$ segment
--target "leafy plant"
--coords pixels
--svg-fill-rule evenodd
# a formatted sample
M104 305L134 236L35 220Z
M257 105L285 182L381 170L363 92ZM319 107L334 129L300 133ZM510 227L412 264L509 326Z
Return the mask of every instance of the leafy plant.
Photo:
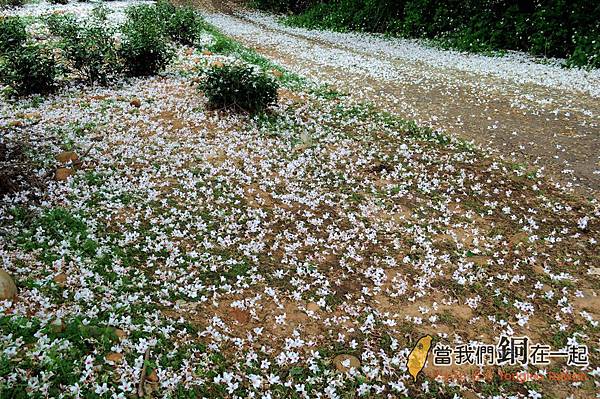
M583 35L579 35L575 37L575 42L576 46L575 49L568 60L568 64L572 66L587 66L593 68L600 68L600 38L594 38L593 36Z
M120 53L125 62L125 66L129 75L134 76L143 76L154 75L164 68L172 57L172 53L164 33L163 27L155 6L147 5L138 5L127 9L128 21L122 26L123 42Z
M191 7L174 7L169 9L171 14L161 14L163 19L166 33L173 41L186 45L193 45L199 34L202 30L205 24L201 16ZM160 1L157 6L159 10L166 1Z
M106 6L102 4L98 4L92 9L91 14L92 18L97 21L102 22L103 22L107 21L108 17L108 16L112 11Z
M0 54L4 53L13 49L16 49L26 41L27 37L25 26L25 24L21 18L17 16L14 17L8 17L0 19Z
M62 34L62 44L65 56L72 68L90 83L97 82L105 84L116 77L123 69L114 38L114 30L104 24L102 14L79 24L73 19L67 19L59 23L59 30Z
M312 0L253 0L252 3L254 7L279 13L292 12L296 13L301 12L305 10L318 1Z
M0 80L6 85L10 87L15 94L20 95L26 95L38 93L42 94L50 92L54 90L60 69L54 56L53 50L42 45L31 43L26 43L16 50L10 52L8 56L4 58L0 67Z
M77 34L78 26L77 20L73 14L60 14L52 14L47 17L46 21L49 31L54 35L60 37L69 37L73 36Z
M24 0L0 0L0 7L16 7L23 6L25 2Z
M271 76L250 66L234 64L232 65L224 65L218 64L211 67L206 73L205 78L201 84L200 88L208 99L210 106L216 108L233 108L248 112L256 112L261 111L277 101L277 94L278 84Z

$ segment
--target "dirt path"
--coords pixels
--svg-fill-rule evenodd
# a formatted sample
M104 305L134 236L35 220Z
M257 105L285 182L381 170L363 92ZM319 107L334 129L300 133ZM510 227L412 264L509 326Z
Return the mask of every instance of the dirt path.
M536 64L519 55L497 58L460 54L423 47L412 41L387 39L370 35L347 34L301 30L282 26L269 16L244 12L230 13L209 13L206 18L225 32L279 64L304 76L330 84L358 98L373 101L387 110L449 132L487 147L509 160L536 166L560 184L597 197L600 192L600 75L597 71L588 72L561 69L557 66Z

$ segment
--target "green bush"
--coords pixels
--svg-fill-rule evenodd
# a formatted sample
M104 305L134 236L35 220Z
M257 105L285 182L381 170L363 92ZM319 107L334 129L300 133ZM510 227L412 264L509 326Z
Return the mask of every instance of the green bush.
M311 5L301 14L290 19L293 24L313 28L321 28L339 31L354 30L362 31L381 32L389 31L391 26L399 12L395 6L395 2L391 0L338 0L340 1L315 3Z
M347 8L341 9L337 7L337 5L330 3L324 3L320 4L317 4L299 15L290 16L286 21L291 25L305 27L311 29L324 29L338 31L345 31L352 28L353 26L350 22L353 12Z
M0 0L0 8L9 7L19 7L24 5L25 1L23 0Z
M156 9L158 17L167 36L172 40L178 43L186 45L193 45L198 37L199 33L203 31L206 25L203 19L199 13L191 7L185 6L176 6L167 0L159 0L156 4Z
M56 86L56 82L60 69L56 61L53 53L53 49L36 44L26 43L16 50L11 52L5 57L3 57L0 67L0 79L2 83L10 87L14 93L18 95L41 94L47 93L53 91Z
M8 17L0 19L0 54L4 53L11 50L16 49L26 41L27 37L25 26L25 24L20 17Z
M221 65L219 64L212 67L208 70L200 87L209 101L209 105L214 108L232 108L252 113L261 111L277 101L277 94L278 84L272 77L263 72L258 70L251 66L239 65Z
M89 83L95 83L106 84L120 74L123 69L114 37L116 31L105 23L108 11L105 6L94 7L90 18L80 22L71 14L53 14L46 20L51 33L61 38L60 44L69 67Z
M105 23L108 19L109 14L112 12L110 8L103 4L97 4L92 10L90 14L93 20L94 20L101 23Z
M78 22L73 14L52 14L47 17L46 22L50 32L54 35L60 37L68 37L76 35L78 30Z
M568 60L568 64L572 66L588 66L594 68L600 68L600 39L589 35L577 35L575 39L575 49Z
M88 20L83 23L74 27L68 27L67 30L75 33L63 37L62 44L65 57L68 61L70 66L84 79L90 83L96 82L102 84L106 84L111 80L117 77L123 69L114 38L114 33L112 29L94 20Z
M155 6L147 5L137 5L127 9L127 13L128 19L122 27L123 41L120 53L124 61L126 69L129 75L134 76L144 76L153 75L161 71L167 64L172 57L168 42L164 32L164 28L158 14Z

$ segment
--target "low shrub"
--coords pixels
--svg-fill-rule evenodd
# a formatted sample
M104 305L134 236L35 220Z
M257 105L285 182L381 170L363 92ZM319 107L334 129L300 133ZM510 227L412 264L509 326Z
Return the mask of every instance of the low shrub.
M112 12L110 8L103 4L97 4L92 10L90 14L93 20L102 23L106 22L108 19L109 14Z
M11 7L19 7L24 5L26 1L22 0L0 0L0 8Z
M163 25L163 29L167 20L171 18L176 12L177 8L171 1L167 0L158 0L155 4L155 10L158 18Z
M120 54L124 61L127 72L131 76L144 76L153 75L161 71L167 64L173 55L164 32L164 28L155 6L147 5L137 5L127 9L127 13L128 19L122 27L123 41Z
M63 42L64 55L69 62L69 66L73 68L83 79L90 83L96 82L101 84L105 84L117 77L123 69L115 42L112 29L100 24L88 21L83 24L78 26L75 35L64 37Z
M5 17L7 18L0 17L0 54L4 53L11 50L19 48L27 39L25 24L20 17Z
M14 94L18 95L41 94L47 93L53 91L56 86L56 80L60 73L60 68L54 56L53 49L38 44L28 43L24 43L19 49L12 51L5 57L3 57L0 67L0 80L4 84L10 87Z
M206 73L200 88L204 93L208 100L209 104L212 108L232 108L252 113L262 111L269 105L276 103L278 85L274 78L259 70L251 66L241 65L236 64L230 65L224 65L218 64L212 66Z
M76 18L73 14L52 14L47 17L46 22L50 32L54 35L62 38L69 37L76 35L79 27Z
M206 24L200 14L190 6L176 6L167 0L159 0L156 4L156 9L159 20L160 20L166 35L172 40L178 43L186 45L193 45L196 41L202 31L206 28Z
M172 15L165 22L165 28L168 35L172 40L184 45L193 45L198 37L200 32L203 30L204 22L200 15L194 10L188 7L178 7Z

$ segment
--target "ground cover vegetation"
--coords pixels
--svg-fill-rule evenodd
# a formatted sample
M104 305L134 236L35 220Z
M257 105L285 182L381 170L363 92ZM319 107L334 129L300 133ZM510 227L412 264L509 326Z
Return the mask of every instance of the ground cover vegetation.
M11 67L10 52L16 42L27 43L52 59L52 73L42 88L3 77L4 98L0 102L1 148L27 159L34 175L44 179L43 187L24 184L4 191L0 201L0 259L16 283L18 295L0 300L0 398L220 397L327 398L366 397L452 398L476 393L488 397L553 397L558 385L547 381L441 381L429 368L414 382L405 369L409 350L423 334L433 334L437 343L492 341L500 335L525 335L558 348L600 339L596 290L600 209L595 201L578 197L550 184L538 169L499 160L466 142L403 119L286 71L217 31L192 10L158 4L113 2L110 11L71 2L55 16L44 14L1 20L2 68L14 68L28 82L47 68ZM595 393L600 375L600 354L592 349L583 383L561 383L560 392ZM565 365L557 362L547 369L559 372Z

